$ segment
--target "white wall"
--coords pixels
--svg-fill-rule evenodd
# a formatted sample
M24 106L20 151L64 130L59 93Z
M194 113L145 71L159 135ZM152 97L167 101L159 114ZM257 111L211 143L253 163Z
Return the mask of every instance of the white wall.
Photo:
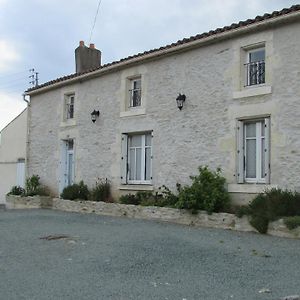
M27 108L1 131L0 154L0 203L4 203L5 199L5 194L10 191L11 187L17 184L17 165L18 159L26 159L26 146L27 124Z

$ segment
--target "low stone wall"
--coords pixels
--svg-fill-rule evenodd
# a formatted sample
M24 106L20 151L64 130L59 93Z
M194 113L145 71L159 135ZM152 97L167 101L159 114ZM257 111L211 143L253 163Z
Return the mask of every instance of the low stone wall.
M224 213L215 213L208 215L205 211L201 211L197 214L192 214L185 210L162 207L149 207L111 203L87 201L73 201L41 196L28 197L12 196L6 196L7 209L19 208L17 209L30 208L50 208L61 211L85 213L93 213L101 215L120 217L124 216L132 218L150 220L154 220L192 226L201 227L219 228L247 232L258 232L250 225L247 217L239 218L232 214ZM268 234L275 236L293 238L300 238L300 227L293 230L288 230L282 219L269 224Z
M45 196L40 196L24 197L12 195L6 195L6 208L9 209L24 209L29 208L27 209L40 208L51 208L52 206L53 199L51 197Z
M53 209L72 212L94 213L97 214L111 216L125 216L133 218L170 222L179 224L203 227L207 227L229 229L243 231L256 231L248 222L246 217L239 219L235 215L224 213L214 213L209 215L205 212L200 212L197 214L192 214L185 210L162 207L148 207L132 205L129 205L114 203L94 202L90 201L72 201L55 198L53 201Z

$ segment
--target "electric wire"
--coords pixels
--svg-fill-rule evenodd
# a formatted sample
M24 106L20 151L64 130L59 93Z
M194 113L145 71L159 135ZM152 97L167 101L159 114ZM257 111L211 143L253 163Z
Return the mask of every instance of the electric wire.
M99 0L97 9L93 24L90 35L89 42L90 44L91 40L95 26L97 19L97 18L99 11L100 6L102 2L102 0Z
M0 79L2 78L5 78L18 75L21 74L27 73L30 71L28 70L23 70L25 71L15 72L17 73L12 73L4 75L2 75L1 74Z

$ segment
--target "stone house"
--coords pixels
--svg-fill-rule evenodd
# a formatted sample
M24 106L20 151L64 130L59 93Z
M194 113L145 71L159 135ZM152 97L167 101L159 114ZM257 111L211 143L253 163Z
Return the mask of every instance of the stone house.
M135 55L104 65L100 64L101 52L95 49L93 43L87 48L82 41L76 52L76 73L46 83L27 91L30 98L29 115L28 174L39 174L42 181L56 196L67 185L82 179L91 187L98 177L111 179L114 195L142 190L154 190L164 184L174 189L177 182L183 184L190 182L189 176L197 173L198 166L207 165L211 168L221 167L228 183L228 190L236 201L246 201L265 188L276 186L292 189L299 189L300 159L300 5L286 9L178 41L170 45Z
M26 153L27 129L27 109L25 109L13 120L6 126L1 130L0 135L0 205L5 203L5 195L11 190L12 186L20 186L24 188L25 182L25 175Z

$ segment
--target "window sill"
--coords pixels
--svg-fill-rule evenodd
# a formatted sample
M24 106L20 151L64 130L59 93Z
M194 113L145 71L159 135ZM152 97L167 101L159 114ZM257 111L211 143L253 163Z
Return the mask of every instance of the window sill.
M146 113L145 108L131 108L130 110L126 111L120 112L120 117L128 117L141 115L145 115Z
M119 190L123 190L136 191L153 191L154 189L153 185L138 184L132 185L134 184L130 184L126 185L123 185L119 186Z
M71 120L67 120L60 123L60 127L77 126L76 125L76 121L73 119L69 119Z
M277 185L266 184L260 183L262 184L257 184L253 183L253 184L246 183L243 183L239 184L228 184L228 192L231 193L238 193L257 194L263 192L267 189L276 188L277 188Z
M245 87L245 89L241 91L237 91L233 93L233 99L237 99L249 97L265 95L273 93L272 92L272 87L270 86L265 85L261 86L262 85L258 86Z

